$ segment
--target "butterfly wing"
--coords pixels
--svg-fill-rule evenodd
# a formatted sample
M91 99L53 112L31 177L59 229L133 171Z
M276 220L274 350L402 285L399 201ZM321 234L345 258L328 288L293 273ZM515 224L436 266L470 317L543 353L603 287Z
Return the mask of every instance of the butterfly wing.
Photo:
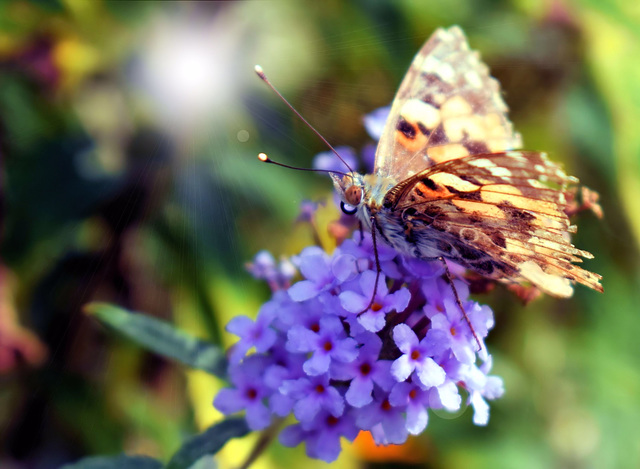
M438 164L397 185L385 197L383 206L402 220L406 228L406 238L420 249L433 251L435 242L436 248L443 256L468 267L488 277L507 282L519 283L527 281L550 295L567 298L573 293L572 283L577 282L601 292L600 276L576 266L584 258L593 258L590 253L575 248L570 242L570 233L576 232L564 211L566 185L577 180L566 175L559 166L549 161L544 153L517 151L474 155Z
M521 147L521 140L506 117L507 107L501 96L498 82L490 76L487 66L482 63L477 52L470 50L463 32L458 26L447 29L438 29L416 55L396 95L376 152L374 174L401 181L431 166L449 160L475 154L503 151Z

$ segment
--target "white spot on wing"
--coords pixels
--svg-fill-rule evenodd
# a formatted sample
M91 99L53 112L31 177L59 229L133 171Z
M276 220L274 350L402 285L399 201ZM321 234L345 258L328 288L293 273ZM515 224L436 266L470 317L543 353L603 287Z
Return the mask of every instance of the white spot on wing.
M504 167L498 166L496 166L488 169L490 171L492 175L500 177L508 177L512 176L512 174L510 170Z
M482 81L480 75L474 70L470 70L465 73L465 77L469 84L473 87L479 88L482 87Z
M440 64L436 70L436 72L444 82L452 82L455 77L455 71L451 65L445 62Z
M435 73L441 62L438 58L432 55L430 55L425 58L423 63L422 66L422 70L426 72L430 72Z
M549 274L543 271L539 265L533 261L529 260L519 265L520 271L522 276L544 291L555 296L562 297L570 297L574 291L569 280L557 275Z
M429 129L433 129L440 123L440 112L434 107L418 99L410 99L402 107L401 114L408 122L419 122L426 126Z

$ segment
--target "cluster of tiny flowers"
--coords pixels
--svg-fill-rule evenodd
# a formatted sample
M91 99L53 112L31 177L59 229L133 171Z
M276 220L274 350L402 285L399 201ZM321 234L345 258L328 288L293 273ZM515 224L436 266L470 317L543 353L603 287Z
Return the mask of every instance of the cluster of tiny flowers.
M226 415L244 410L249 427L254 430L266 429L277 419L293 415L297 422L282 430L278 438L285 446L295 446L305 441L308 456L330 462L339 457L341 436L352 441L360 431L370 431L377 444L400 444L424 430L428 422L428 409L457 412L463 404L473 406L475 425L486 425L489 417L488 401L503 394L502 379L489 375L491 360L483 341L493 324L492 310L469 299L468 286L461 280L454 281L469 323L456 302L451 286L443 277L443 264L404 257L389 247L377 244L381 271L376 290L376 263L371 235L357 232L330 253L316 246L306 248L291 260L277 264L269 253L260 253L249 267L253 275L267 282L273 293L271 299L261 307L255 320L242 316L232 318L226 329L240 338L229 352L229 375L232 387L221 390L214 401L214 406ZM303 279L290 284L296 269Z

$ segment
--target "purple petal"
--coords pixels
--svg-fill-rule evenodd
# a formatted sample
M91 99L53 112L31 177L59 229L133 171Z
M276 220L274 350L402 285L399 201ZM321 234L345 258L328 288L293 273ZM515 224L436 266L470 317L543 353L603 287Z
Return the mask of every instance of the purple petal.
M385 124L389 115L392 106L386 106L377 109L370 113L364 116L363 120L366 129L369 134L373 139L378 140L381 138Z
M470 397L471 403L474 409L474 413L473 420L474 424L481 426L487 425L489 420L489 407L487 403L483 398L479 392L473 392Z
M391 405L397 407L407 405L409 402L409 393L415 386L414 384L403 381L395 384L389 395L389 401Z
M344 404L344 400L338 391L338 390L333 387L326 387L326 399L325 403L324 408L328 411L334 416L337 417L343 414L345 405Z
M435 388L437 393L439 402L446 410L451 411L456 411L460 409L461 403L461 397L458 390L457 386L451 381L449 381Z
M371 430L374 426L378 424L380 420L380 416L379 407L380 405L377 401L359 409L356 418L356 425L364 430Z
M345 363L336 361L332 361L330 368L330 379L341 381L348 381L352 379L357 373L354 362L349 363Z
M359 313L365 309L368 305L371 297L367 298L352 291L343 291L339 296L342 307L346 310L352 313Z
M358 356L358 352L357 343L354 339L350 338L346 338L336 343L334 349L331 354L332 358L335 360L346 363L349 363L355 360Z
M325 437L319 444L314 456L315 457L327 463L331 463L337 459L341 450L340 439L338 435L331 435L331 438Z
M396 384L396 381L391 373L391 369L392 363L390 360L378 360L375 364L374 370L371 375L372 380L385 391L390 391L392 387Z
M418 377L421 383L426 387L438 386L445 382L446 375L444 369L437 364L432 358L425 358L421 364L417 371Z
M504 393L504 385L503 381L500 377L494 376L489 376L483 391L483 395L488 399L495 399L501 397Z
M240 337L244 337L250 333L255 324L253 320L246 316L234 316L228 323L225 329L229 332Z
M381 330L385 325L385 314L380 311L376 312L370 311L372 310L368 310L362 314L358 317L358 321L367 331L372 332L377 332Z
M373 382L369 379L364 379L361 377L357 377L352 380L349 388L345 396L347 402L354 407L359 408L371 403L373 399L372 395L373 387Z
M321 407L320 401L316 394L311 394L299 400L295 403L293 409L295 417L302 422L303 421L311 421L316 416L319 411Z
M309 380L305 378L293 380L284 380L278 391L282 393L282 394L289 395L294 398L299 398L304 396L308 394L308 390L311 385L310 384Z
M411 353L414 348L419 344L418 339L415 333L408 325L404 324L398 324L393 330L393 335L394 341L399 350L405 354Z
M399 413L394 413L396 414L389 415L382 421L382 425L387 441L391 444L402 444L408 439L408 433L403 416Z
M316 344L318 340L317 334L302 326L295 326L288 330L287 337L286 348L289 352L300 353L309 352L315 350Z
M473 336L470 336L471 341L465 342L453 341L451 345L451 349L455 357L460 363L465 364L471 364L475 362L475 349L478 347Z
M230 388L224 388L219 391L215 398L213 403L214 407L224 414L226 415L234 413L244 409L246 402L239 390Z
M260 353L268 351L270 349L277 339L277 334L272 328L266 328L262 330L260 335L257 339L254 344L256 351Z
M395 379L399 382L404 381L411 375L415 368L415 363L410 360L409 356L405 354L400 357L393 362L391 366L391 373Z
M375 271L371 270L363 271L360 277L359 283L364 296L371 300L375 287L375 281L377 274ZM387 287L384 274L380 273L377 284L376 299L379 297L382 298L388 294L388 287Z
M304 249L300 256L300 270L303 276L308 279L315 282L321 282L330 277L331 273L329 266L327 264L327 255L321 249L314 246L315 247L309 247Z
M323 351L318 350L304 363L303 368L305 372L310 376L317 376L327 372L329 368L331 362L331 358L328 354L321 352Z
M387 296L384 301L385 305L388 305L389 310L395 310L396 312L400 312L404 311L407 307L411 298L411 294L408 289L404 288L404 287L399 290Z
M449 348L451 343L450 339L450 335L446 332L442 330L436 329L432 329L427 332L425 338L421 341L421 345L428 351L430 356L435 356L439 355Z
M303 441L304 441L305 433L302 429L301 425L297 424L296 425L292 425L285 428L280 432L278 440L283 446L290 447L294 447L298 445Z
M329 432L325 432L322 437L312 442L307 440L307 455L314 458L322 460L328 463L335 461L338 457L341 450L340 439L340 435Z
M350 255L339 255L333 260L331 268L332 273L340 283L341 283L355 276L357 272L356 264L356 260L354 256Z
M268 427L271 421L271 414L268 408L261 402L256 402L252 405L247 407L247 409L245 417L248 424L249 428L255 431L264 429L264 428Z
M288 293L291 299L297 302L305 301L318 295L318 293L323 289L317 284L309 280L301 280L293 285L288 289Z
M228 356L230 364L237 364L241 362L252 345L249 341L240 340L230 348Z
M325 334L329 334L332 336L337 338L344 335L344 328L341 321L337 317L333 316L328 316L320 319L320 327L321 331Z
M423 405L419 404L411 404L407 407L406 414L406 427L409 432L414 435L421 433L426 427L428 423L428 414L427 410Z
M295 401L289 397L276 392L270 396L269 401L269 407L274 414L280 417L286 417L292 410Z
M344 172L348 169L343 161L342 161L331 151L318 153L314 158L311 166L315 169L319 169L329 171L337 171ZM357 157L355 152L351 147L345 146L339 146L335 148L338 153L351 169L356 170L358 165L357 162Z

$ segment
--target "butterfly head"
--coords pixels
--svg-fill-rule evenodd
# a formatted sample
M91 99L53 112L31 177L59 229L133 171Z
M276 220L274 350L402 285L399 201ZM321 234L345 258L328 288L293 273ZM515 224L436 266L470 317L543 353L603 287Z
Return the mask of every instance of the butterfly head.
M344 213L351 215L356 213L362 204L364 199L364 189L365 185L362 175L352 172L341 177L341 176L332 172L331 175L335 188L339 195L341 200L341 208Z

